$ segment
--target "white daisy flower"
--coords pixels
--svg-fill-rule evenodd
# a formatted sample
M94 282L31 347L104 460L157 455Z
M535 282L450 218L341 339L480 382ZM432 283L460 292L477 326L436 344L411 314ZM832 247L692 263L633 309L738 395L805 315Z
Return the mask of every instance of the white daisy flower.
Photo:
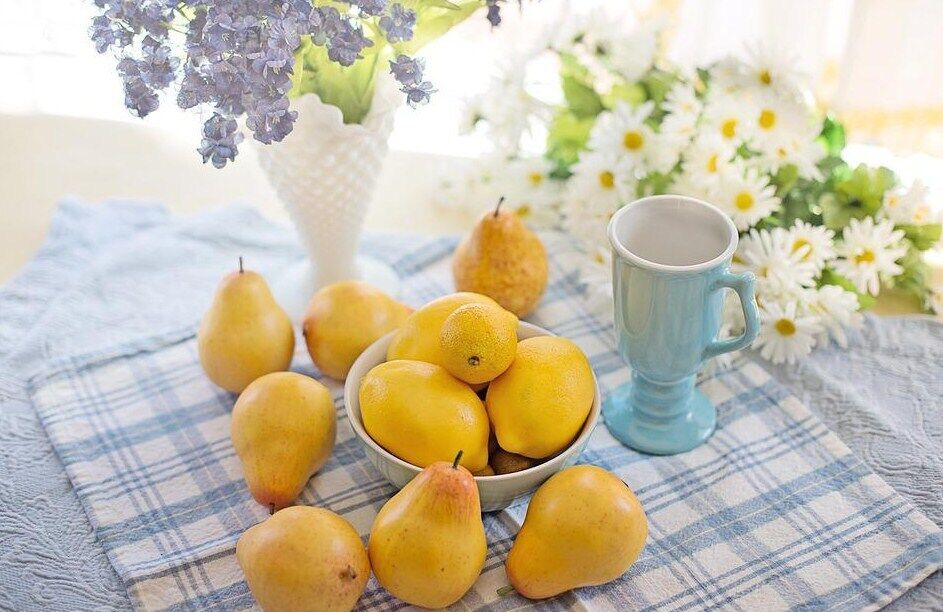
M752 347L760 351L762 357L771 361L775 364L786 363L792 364L810 353L816 344L816 337L823 331L817 317L801 312L796 301L790 301L783 306L777 302L764 303L759 310L761 322L760 331Z
M715 188L719 184L721 176L728 171L732 171L731 160L734 156L735 150L728 141L715 134L698 136L682 154L684 172L688 174L695 183L701 183Z
M657 50L657 24L642 24L635 28L629 33L612 38L605 49L609 64L614 70L628 81L633 82L641 78L654 64Z
M765 173L774 174L781 168L790 164L796 166L799 176L812 180L821 180L823 177L817 165L826 155L825 147L817 140L817 133L813 130L795 127L770 135L769 139L763 141L760 150L760 155L755 158L755 162Z
M720 179L716 197L716 204L730 216L737 228L743 231L751 227L777 209L781 201L775 194L775 189L769 182L769 177L761 174L752 168L743 168L739 165L735 165L728 171L724 172Z
M786 234L790 252L799 256L803 262L808 262L813 266L817 273L821 271L825 264L835 257L835 253L833 244L834 232L823 226L814 226L798 219Z
M914 219L924 218L929 208L927 202L928 189L921 180L917 178L907 190L901 187L890 190L885 193L883 201L883 214L897 225L920 223L925 223L925 220L919 222Z
M568 180L569 193L582 200L598 202L600 206L613 211L622 205L634 199L636 186L634 169L630 162L623 157L609 152L597 152L587 151L580 155L580 159L572 168L573 176Z
M742 88L748 80L747 75L748 69L745 63L731 55L718 61L710 71L710 88L708 91L708 96L712 97L716 95L725 95L733 93Z
M886 220L876 222L869 216L861 220L851 219L843 231L841 240L835 249L840 258L833 263L836 271L851 280L859 292L878 295L882 279L899 275L904 269L895 262L904 255L907 249L900 243L905 233L901 230L894 230L893 222Z
M698 177L688 172L683 171L675 176L671 184L670 193L695 198L709 202L713 202L716 194L716 186L706 183Z
M588 246L586 255L581 257L578 265L580 282L583 287L585 303L588 311L604 321L612 321L614 307L612 289L611 251L607 245Z
M764 42L746 46L746 57L743 63L745 70L745 77L744 86L757 88L774 90L783 95L795 95L799 90L799 84L807 79L804 74L796 68L800 63L799 58L784 46L775 46Z
M628 160L638 171L639 176L646 174L649 167L649 161L657 150L655 132L645 122L655 107L650 100L635 108L625 102L619 102L611 112L603 112L597 119L589 138L589 148L594 151L616 153Z
M512 210L531 225L542 228L556 227L560 220L560 208L563 196L563 190L560 182L549 176L554 167L552 163L544 158L535 157L519 159L506 160L495 170L491 187L495 195L487 201L496 201L497 197L504 196L506 200L505 206Z
M736 269L752 271L757 276L757 292L771 299L779 299L783 297L795 298L803 288L814 286L817 271L809 261L803 261L802 254L792 250L788 232L780 227L769 230L752 230L741 238L733 260Z
M776 151L783 140L796 133L807 118L803 108L795 102L771 92L765 91L756 95L752 104L752 114L749 122L745 127L749 133L749 139L753 148L758 150L762 153L769 154Z
M864 318L859 311L860 306L857 295L836 285L825 285L813 292L809 308L811 312L819 316L823 328L819 340L819 344L825 345L830 337L842 348L847 348L848 342L846 328L859 328Z
M697 123L703 107L702 103L697 97L693 86L684 82L678 82L667 94L662 108L666 113L661 123L660 130L661 134L670 134L680 140L689 141L697 135Z
M943 315L943 286L939 286L932 289L929 298L929 307L936 315Z
M745 141L749 135L749 126L752 120L752 110L749 104L742 98L736 95L717 95L711 97L705 106L703 120L707 133L717 134L735 148Z

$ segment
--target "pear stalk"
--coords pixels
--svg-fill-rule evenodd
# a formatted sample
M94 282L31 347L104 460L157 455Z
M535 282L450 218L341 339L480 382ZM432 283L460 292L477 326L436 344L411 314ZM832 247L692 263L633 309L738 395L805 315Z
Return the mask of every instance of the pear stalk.
M241 256L238 257L239 272L240 274L244 274L243 257Z
M457 469L457 467L463 454L463 450L459 450L453 462L452 467L453 469Z
M500 210L501 207L505 200L505 196L501 196L499 199L493 214L493 217L496 218L498 217Z

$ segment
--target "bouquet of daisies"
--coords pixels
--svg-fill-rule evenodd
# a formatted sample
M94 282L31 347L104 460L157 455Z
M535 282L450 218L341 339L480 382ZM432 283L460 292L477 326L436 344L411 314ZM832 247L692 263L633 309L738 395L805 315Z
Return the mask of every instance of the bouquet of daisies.
M117 70L124 86L126 107L141 118L158 109L161 91L175 90L177 106L184 109L199 107L207 111L199 154L219 169L235 158L243 135L238 122L240 118L256 140L265 144L281 141L292 129L297 113L291 109L291 98L307 93L317 93L324 102L339 107L346 123L360 123L369 111L377 72L387 69L398 82L407 102L413 106L427 102L435 89L423 76L423 64L414 54L482 6L488 6L487 19L496 26L500 21L501 0L92 0L101 11L92 20L90 35L100 53L112 50L118 59Z
M605 226L615 210L640 196L667 193L689 195L713 203L728 214L742 234L734 267L755 272L763 328L753 347L772 362L792 362L831 341L846 345L846 329L861 322L860 310L869 306L882 287L898 287L917 295L928 308L943 308L943 294L931 292L922 252L938 242L942 228L927 203L927 191L919 182L904 188L888 168L852 167L843 161L844 131L835 118L818 112L791 64L758 47L744 60L731 58L685 73L659 59L656 27L640 27L630 34L614 33L608 20L557 36L495 82L494 90L478 97L471 107L469 126L486 130L497 150L497 162L451 185L478 198L482 190L503 194L521 215L544 227L560 227L572 234L582 247L581 278L590 304L611 312L610 255ZM531 62L545 65L548 54L555 62L558 99L532 95L526 65ZM741 333L740 307L732 303L726 310L723 334ZM523 152L536 142L543 155L529 156Z

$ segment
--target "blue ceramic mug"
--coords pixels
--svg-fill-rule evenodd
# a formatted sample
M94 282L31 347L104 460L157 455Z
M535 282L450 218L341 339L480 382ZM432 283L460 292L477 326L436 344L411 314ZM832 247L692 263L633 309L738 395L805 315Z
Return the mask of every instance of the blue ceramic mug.
M632 368L632 381L611 392L603 407L603 416L612 435L631 448L651 454L672 454L691 450L710 436L716 426L716 410L706 396L694 387L697 371L707 358L746 347L755 339L759 326L752 274L730 274L730 262L738 242L738 231L728 216L710 204L688 197L668 195L643 198L616 211L607 228L613 254L613 285L615 309L615 326L621 358ZM745 332L739 337L720 341L716 339L722 320L723 290L732 288L739 296L745 319Z

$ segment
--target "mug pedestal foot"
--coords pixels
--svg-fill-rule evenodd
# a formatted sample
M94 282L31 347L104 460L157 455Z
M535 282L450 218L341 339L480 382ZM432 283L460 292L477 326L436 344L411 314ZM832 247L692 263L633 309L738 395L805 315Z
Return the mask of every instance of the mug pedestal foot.
M602 415L611 434L626 446L644 453L659 455L669 455L685 452L699 446L712 434L716 426L716 410L708 398L697 389L693 389L686 403L685 409L674 412L672 416L662 417L653 414L653 408L637 407L632 400L632 381L613 390L603 404Z

